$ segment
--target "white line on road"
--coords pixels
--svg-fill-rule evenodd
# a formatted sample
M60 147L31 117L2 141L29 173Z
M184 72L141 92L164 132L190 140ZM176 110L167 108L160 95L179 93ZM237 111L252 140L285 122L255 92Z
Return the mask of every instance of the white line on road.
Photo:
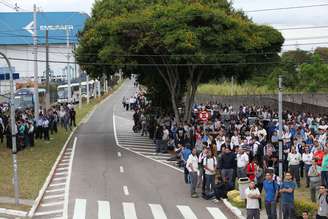
M121 157L122 156L121 152L117 152L118 157Z
M213 207L207 207L207 209L213 217L215 219L219 218L220 219L227 219L227 218L220 210L220 209Z
M137 219L137 217L134 203L125 202L121 203L123 204L123 208L125 219Z
M196 215L193 212L189 206L179 205L177 205L177 207L180 211L182 215L184 218L185 219L197 219Z
M39 212L34 215L35 216L43 216L47 215L56 214L62 213L62 210L53 210L55 211L51 211Z
M167 218L163 209L161 206L162 205L156 204L149 204L150 207L153 215L154 217L154 219L167 219Z
M56 189L52 190L46 190L46 193L50 193L59 192L63 192L66 190L64 189Z
M68 167L63 167L65 168L58 168L55 170L60 171L68 170Z
M98 201L98 219L111 219L110 212L110 205L108 201Z
M64 205L63 217L64 219L68 219L68 211L69 193L70 185L72 170L73 163L75 151L77 143L77 137L75 137L74 140L72 150L72 156L70 160L68 173L67 178L67 182L65 186L65 190Z
M49 199L60 198L64 197L64 194L61 194L57 195L50 195L44 196L43 200L44 199L45 200Z
M46 207L60 205L64 203L65 202L59 201L61 202L54 202L45 204L41 204L41 207Z
M56 181L65 180L67 178L65 177L58 177L56 178L55 178L51 181Z
M67 183L55 183L57 184L53 184L49 185L49 187L53 187L65 185Z
M129 196L129 195L128 187L127 186L123 186L123 190L125 195L128 196Z
M85 219L86 213L86 200L84 199L76 199L75 202L74 210L73 219Z
M124 169L123 166L120 166L120 173L124 173Z

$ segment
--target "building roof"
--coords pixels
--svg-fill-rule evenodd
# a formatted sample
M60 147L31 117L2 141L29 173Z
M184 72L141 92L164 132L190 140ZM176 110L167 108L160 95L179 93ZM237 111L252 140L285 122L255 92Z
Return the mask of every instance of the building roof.
M38 44L45 44L45 30L48 29L49 31L49 44L66 44L66 30L64 29L69 29L69 37L70 43L77 43L77 33L83 29L85 22L89 17L88 15L83 13L77 12L37 12L37 24ZM11 12L7 13L0 13L0 45L33 45L33 40L32 36L33 34L33 12Z

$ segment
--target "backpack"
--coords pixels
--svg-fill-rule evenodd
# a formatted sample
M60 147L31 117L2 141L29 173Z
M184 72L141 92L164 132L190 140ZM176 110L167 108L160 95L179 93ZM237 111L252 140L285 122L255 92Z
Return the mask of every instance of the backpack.
M326 202L328 205L328 195L325 196ZM319 201L322 195L321 193L319 196Z

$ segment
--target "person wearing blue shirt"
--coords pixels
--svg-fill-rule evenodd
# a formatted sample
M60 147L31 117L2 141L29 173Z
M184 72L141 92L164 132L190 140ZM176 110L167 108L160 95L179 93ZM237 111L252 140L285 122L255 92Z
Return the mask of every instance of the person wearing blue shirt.
M186 184L189 184L189 180L188 178L189 172L186 166L187 161L191 152L190 148L183 146L183 148L181 152L181 157L184 168L184 179Z
M280 187L281 199L282 208L283 214L283 218L286 219L291 219L295 218L294 215L294 191L296 187L296 185L294 181L293 182L291 173L287 172L285 174L285 179L282 183Z
M268 219L277 219L276 206L277 198L279 190L279 186L275 180L273 179L273 175L271 172L267 172L269 173L266 173L266 178L263 183L263 188L265 192L265 206Z

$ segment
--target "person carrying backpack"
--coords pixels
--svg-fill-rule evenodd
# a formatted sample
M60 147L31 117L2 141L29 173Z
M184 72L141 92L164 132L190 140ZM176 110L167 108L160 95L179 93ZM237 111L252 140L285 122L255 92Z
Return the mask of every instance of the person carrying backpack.
M276 207L277 203L278 194L279 190L279 186L277 182L273 179L273 175L271 172L267 172L265 178L266 178L263 182L263 188L265 192L265 206L268 219L277 219Z
M203 160L203 164L205 171L206 184L205 189L205 193L212 193L214 190L215 182L215 178L217 163L217 161L210 148L208 151L208 156Z
M319 193L320 193L318 200L318 211L316 217L316 219L327 219L328 217L328 200L327 187L324 185L322 185L321 184Z

